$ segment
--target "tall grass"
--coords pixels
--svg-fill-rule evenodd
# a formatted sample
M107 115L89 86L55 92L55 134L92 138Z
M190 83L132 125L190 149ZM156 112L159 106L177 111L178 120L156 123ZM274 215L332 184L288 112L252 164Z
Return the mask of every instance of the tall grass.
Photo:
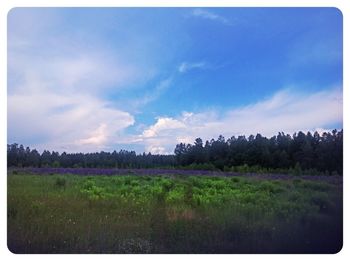
M95 176L85 177L70 175L55 175L45 176L16 174L8 176L8 248L15 253L333 253L338 251L342 244L342 194L341 187L323 182L307 181L301 179L276 181L231 177L123 176Z

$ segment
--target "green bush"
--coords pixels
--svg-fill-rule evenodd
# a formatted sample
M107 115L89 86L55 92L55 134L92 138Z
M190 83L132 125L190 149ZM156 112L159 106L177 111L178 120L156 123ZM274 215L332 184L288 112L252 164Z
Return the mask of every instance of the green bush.
M308 189L317 191L321 191L321 192L330 190L331 188L331 186L329 184L325 183L310 181L303 181L302 183L302 187Z
M239 183L240 182L240 178L236 177L233 177L232 176L231 181L235 183Z
M179 167L179 169L190 170L208 170L212 171L219 170L211 163L192 163L192 164L185 166Z
M130 183L131 186L139 186L140 185L138 180L132 180Z
M82 185L83 190L91 190L94 185L95 187L95 182L93 180L89 179L85 182L84 181L83 187Z
M104 198L108 195L105 190L104 188L96 186L94 181L92 180L87 180L83 185L81 190L80 191L81 193L86 195L87 196L89 200L96 200Z
M102 199L106 197L104 188L99 187L95 186L93 186L89 189L82 189L81 192L82 193L86 195L91 200L95 200Z
M258 187L257 186L258 191L264 191L272 193L275 193L277 190L277 186L272 183L273 182L267 181L263 181L263 183L262 181Z
M315 169L313 167L312 169L308 169L303 171L304 176L305 175L307 175L314 176L323 174L321 173Z
M185 190L183 186L177 186L170 190L166 197L166 201L169 203L182 203L184 200Z
M238 172L241 173L248 173L249 171L249 166L246 164L238 166L234 169Z
M169 179L162 179L160 184L163 188L164 191L167 192L174 186L174 183Z

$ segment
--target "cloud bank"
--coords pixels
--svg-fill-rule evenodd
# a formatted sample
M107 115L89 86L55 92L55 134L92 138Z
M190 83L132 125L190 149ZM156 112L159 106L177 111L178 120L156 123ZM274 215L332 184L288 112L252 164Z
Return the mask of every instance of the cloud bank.
M140 136L138 142L146 144L146 150L151 152L172 153L176 144L182 142L189 143L193 143L194 139L198 137L207 140L223 135L227 138L232 136L256 134L258 133L270 137L282 131L286 133L293 133L299 131L307 131L324 130L328 125L337 124L342 124L343 113L342 112L342 92L339 88L310 94L297 93L290 90L283 90L278 92L268 99L246 106L230 110L221 115L215 111L205 111L197 113L184 112L177 117L172 118L168 117L157 118L156 123L146 128Z
M105 149L108 144L122 135L124 129L134 124L135 121L133 116L124 111L112 108L109 104L90 96L76 95L71 96L45 93L36 93L27 95L16 94L8 96L8 130L13 140L17 141L29 141L36 138L41 141L34 146L39 149L53 149L61 151L65 150L72 151L94 151Z
M103 149L107 149L121 137L126 128L133 125L135 121L133 116L119 105L105 98L106 93L116 93L119 89L127 88L147 78L148 71L143 65L132 63L112 50L96 41L92 44L86 44L86 40L78 37L69 37L69 30L64 36L52 34L49 29L61 21L53 12L43 16L46 12L27 12L22 9L16 9L9 14L8 61L8 126L9 142L17 142L41 149L49 149L63 151L95 151Z
M212 63L214 57L199 55L188 56L188 50L175 59L169 58L178 54L178 48L187 41L179 41L175 48L163 43L165 39L169 39L169 43L182 39L184 28L172 40L168 30L164 30L162 37L158 37L156 32L148 31L141 27L137 30L133 27L119 27L103 36L99 31L116 26L109 22L117 22L114 12L106 21L106 13L101 13L99 18L87 25L71 24L74 20L65 19L57 9L20 9L10 12L8 20L8 142L18 142L41 150L46 149L73 152L140 148L153 153L172 153L176 144L181 142L192 143L197 136L206 139L216 138L221 134L227 138L233 135L247 135L260 133L266 136L274 135L280 131L289 132L327 129L331 126L342 126L342 92L340 88L310 93L301 93L291 89L282 90L263 100L237 108L229 108L227 103L223 104L225 111L209 110L187 112L182 108L176 108L178 113L170 117L166 112L175 111L162 101L158 107L155 102L160 99L175 99L172 95L173 88L181 87L181 77L190 76L196 70L216 70L225 67L226 62L219 66ZM334 48L333 52L326 51L337 45L337 40L321 41L311 53L310 49L315 40L311 37L291 48L291 55L286 58L293 65L299 67L314 61L313 65L335 62L341 62L341 48ZM228 19L215 13L211 9L191 8L191 22L198 23L195 19L208 20L226 25L232 25ZM226 69L226 74L216 74L214 80L205 82L208 89L218 87L215 81L219 77L232 74L231 67ZM210 94L205 94L204 101L208 106L212 105ZM202 57L203 60L188 61L188 57ZM155 119L153 123L149 123L150 114ZM111 32L115 32L114 41L111 41ZM135 122L141 117L145 122ZM234 29L223 25L222 29ZM262 82L260 86L265 86L268 82ZM243 71L237 68L237 75ZM191 92L184 94L191 98ZM235 96L235 104L240 96ZM321 83L318 89L325 87ZM298 57L293 62L291 57ZM171 62L166 64L163 59ZM102 16L104 22L99 22Z

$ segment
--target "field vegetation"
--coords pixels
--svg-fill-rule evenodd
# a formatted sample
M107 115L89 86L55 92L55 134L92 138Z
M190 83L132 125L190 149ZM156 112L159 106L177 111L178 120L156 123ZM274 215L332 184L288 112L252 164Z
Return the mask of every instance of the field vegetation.
M36 175L17 171L8 173L8 246L11 251L17 253L335 253L342 248L342 184L323 181L307 180L296 177L285 179L274 179L232 176L223 177L174 175L152 175L92 176L83 176L66 174Z
M291 136L283 133L267 138L260 135L241 136L225 139L222 135L205 143L198 137L193 144L177 144L173 155L137 154L133 151L82 153L63 153L44 151L40 153L22 145L12 144L7 146L8 170L8 248L15 253L335 253L341 249L343 223L342 216L343 130L322 133L298 132Z

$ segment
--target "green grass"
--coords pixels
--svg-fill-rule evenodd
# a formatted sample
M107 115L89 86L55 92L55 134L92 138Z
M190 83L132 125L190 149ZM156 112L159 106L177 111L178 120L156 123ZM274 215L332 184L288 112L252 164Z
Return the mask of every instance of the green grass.
M308 181L300 179L272 181L238 177L123 176L103 176L85 177L70 175L45 175L8 175L8 248L15 253L334 253L340 250L342 243L342 191L340 186L322 182Z

